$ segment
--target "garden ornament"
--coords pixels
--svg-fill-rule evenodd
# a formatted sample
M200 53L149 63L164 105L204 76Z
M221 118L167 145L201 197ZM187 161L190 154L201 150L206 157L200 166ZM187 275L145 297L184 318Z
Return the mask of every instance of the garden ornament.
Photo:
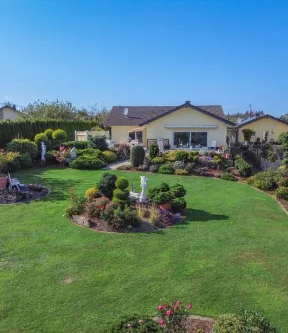
M146 200L146 198L145 191L146 193L147 181L149 179L144 176L140 176L141 181L140 186L142 190L139 197L140 202L145 202Z
M45 156L46 154L47 148L46 150L46 146L43 141L42 143L41 141L41 160L42 162L46 162Z

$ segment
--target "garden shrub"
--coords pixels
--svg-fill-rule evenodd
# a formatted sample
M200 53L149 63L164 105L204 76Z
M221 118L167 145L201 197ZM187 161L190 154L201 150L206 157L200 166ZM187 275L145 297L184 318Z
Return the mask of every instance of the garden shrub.
M268 319L264 317L261 313L255 311L243 310L239 316L240 320L244 323L245 331L245 333L255 332L255 333L259 332L260 333L276 333L276 328L272 325Z
M107 150L108 146L107 142L106 141L106 137L104 136L95 136L89 135L88 138L88 148L98 149L102 151L103 151Z
M237 181L237 178L233 175L228 172L224 172L221 176L220 178L223 180L233 181Z
M282 186L280 186L276 191L275 193L277 198L277 199L281 199L288 200L288 187Z
M265 143L267 144L262 145L261 150L261 156L271 162L275 162L277 159L277 155L274 151L273 146L269 143Z
M174 169L173 166L169 165L171 164L166 163L162 165L161 165L158 170L158 173L165 174L172 174L174 173Z
M71 206L66 209L66 215L70 217L71 217L74 215L80 215L84 212L86 199L83 197L76 194L75 189L72 188L69 190L70 194Z
M167 161L174 162L176 159L176 151L174 150L172 151L170 151L162 155L165 160Z
M115 197L117 199L119 200L124 201L129 197L129 191L127 190L115 189L113 192L113 201Z
M47 152L46 151L45 160L46 158L46 163L49 164L58 163L58 162L55 157L55 156L57 152L56 150L51 150Z
M37 135L36 133L34 140L37 145L41 144L41 142L48 143L49 141L47 136L43 133L38 133Z
M96 158L95 156L83 155L85 156L82 156L78 157L71 162L70 162L69 166L72 168L77 169L90 169L95 170L104 168L107 164L103 159Z
M185 151L183 151L179 150L181 151L176 151L176 161L181 161L185 163L187 163L189 158L189 152Z
M24 169L33 167L33 161L30 154L28 152L26 153L20 154L18 158L19 162L20 162L21 168L23 168Z
M103 332L106 333L125 333L129 332L134 333L147 333L149 332L154 333L158 333L162 332L163 333L163 330L160 325L151 318L150 318L146 316L135 315L133 316L129 316L121 318L118 323L113 325L112 326L107 328L107 330Z
M149 188L148 193L148 198L152 200L152 202L156 195L158 195L160 193L165 192L169 192L170 190L170 188L168 184L163 182L161 184L153 188Z
M86 148L84 149L77 149L77 157L84 156L84 155L93 156L97 158L104 159L104 156L102 151L98 149Z
M57 140L63 140L67 139L67 135L65 131L61 129L57 129L53 131L52 135L52 139Z
M159 155L159 148L157 144L155 143L156 144L152 144L149 149L149 155L152 160Z
M127 189L129 185L129 182L127 178L125 177L120 177L116 180L115 184L116 188L122 190Z
M54 131L55 130L50 129L46 129L44 132L44 133L47 137L50 141L52 139L52 135Z
M153 173L157 173L158 171L159 166L157 165L151 165L149 169L150 172Z
M170 188L170 192L172 193L173 197L177 198L184 197L186 195L186 191L182 184L177 183L173 185Z
M188 173L192 173L194 169L195 165L195 163L193 162L188 162L185 167L185 169Z
M161 164L165 163L165 159L162 157L157 157L153 158L152 162L155 164Z
M244 138L245 141L250 142L251 138L251 137L254 132L253 130L246 128L248 129L242 129L242 131Z
M172 200L172 209L176 212L180 212L184 210L186 208L187 204L187 203L183 197L176 197L176 198Z
M113 211L113 215L111 215L107 222L109 224L118 229L125 228L132 226L136 226L139 224L139 220L137 216L136 211L135 209L131 209L127 204L123 208L121 204L120 206L119 206Z
M104 173L103 173L99 181L97 182L96 186L101 194L105 197L112 199L113 193L114 188L115 190L115 183L117 179L117 176L113 174L106 172Z
M145 156L145 151L143 147L139 146L135 146L131 148L130 157L131 164L134 168L139 166L139 165L143 164Z
M144 163L138 167L138 170L141 171L148 171L150 169L150 165L148 163Z
M37 155L37 144L27 139L14 139L9 143L7 145L7 150L9 151L18 152L21 154L29 153L33 160L34 159L35 159Z
M242 322L237 315L233 314L224 314L220 316L219 316L215 323L213 327L213 333L229 333L227 332L236 333L245 333L244 326Z
M255 175L251 177L247 180L248 185L255 187L262 190L272 190L276 188L277 188L277 182L281 177L278 171L269 170L267 171L260 172Z
M245 161L241 155L237 155L235 158L234 163L235 167L239 170L239 174L242 176L247 177L251 176L252 172L252 165L251 165Z
M103 151L103 154L104 158L107 162L108 163L113 163L117 161L117 156L114 152L110 150L105 150L107 151Z
M161 192L157 194L156 194L152 200L153 203L158 204L164 204L171 201L172 200L172 196L170 192Z
M92 187L94 188L91 188L87 190L86 189L85 196L87 198L92 199L96 198L101 197L101 195L97 188L96 187Z
M196 162L199 158L199 151L192 151L188 153L188 162Z
M183 169L175 169L174 174L177 175L188 175L189 174L187 170Z
M176 169L185 169L186 164L182 161L175 161L173 164L173 168Z
M71 148L75 147L77 149L77 153L78 153L78 149L81 150L79 149L84 149L88 148L88 146L89 142L87 141L67 141L69 142L65 142L61 144L66 148Z
M288 187L288 178L284 177L282 177L278 182L278 186L281 187L279 186Z

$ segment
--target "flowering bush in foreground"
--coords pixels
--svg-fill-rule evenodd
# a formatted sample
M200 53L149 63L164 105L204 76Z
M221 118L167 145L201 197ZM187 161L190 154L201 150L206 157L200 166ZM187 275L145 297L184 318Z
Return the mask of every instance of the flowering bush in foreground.
M186 333L185 323L187 318L190 314L190 310L192 309L192 304L184 305L182 303L179 299L177 302L173 302L169 303L164 302L157 307L160 319L159 318L159 323L163 328L164 333Z

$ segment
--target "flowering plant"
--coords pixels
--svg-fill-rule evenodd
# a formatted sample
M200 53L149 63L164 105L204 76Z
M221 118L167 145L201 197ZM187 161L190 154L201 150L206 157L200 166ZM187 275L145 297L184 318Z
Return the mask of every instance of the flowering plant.
M71 203L71 206L66 209L66 215L70 217L71 217L74 215L79 215L83 213L85 208L85 206L86 198L81 196L77 195L74 188L70 188L69 190Z
M58 150L54 155L57 161L61 164L63 164L70 155L71 153L71 149L69 148L65 148L64 146L60 146L59 148L59 152Z
M159 318L159 323L163 328L164 332L169 333L185 333L186 331L185 324L186 320L189 315L192 308L192 304L188 304L185 307L179 299L177 302L171 302L170 304L165 302L161 303L157 308L159 314L160 320Z
M2 149L0 149L0 173L1 173L5 172L8 167L8 164L14 161L20 154L17 152L9 152L5 151Z

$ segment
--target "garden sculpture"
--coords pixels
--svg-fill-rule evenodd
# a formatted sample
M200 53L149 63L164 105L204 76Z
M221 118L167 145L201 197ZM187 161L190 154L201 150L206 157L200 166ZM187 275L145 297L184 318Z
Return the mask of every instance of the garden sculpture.
M146 200L146 198L145 191L146 193L147 181L149 179L144 176L140 176L141 182L140 186L142 189L142 190L139 197L140 202L145 202Z
M71 150L70 154L70 158L73 159L75 159L77 156L76 149L74 146Z
M41 160L44 164L46 161L45 157L46 153L47 149L46 150L46 146L43 141L42 143L41 141Z

